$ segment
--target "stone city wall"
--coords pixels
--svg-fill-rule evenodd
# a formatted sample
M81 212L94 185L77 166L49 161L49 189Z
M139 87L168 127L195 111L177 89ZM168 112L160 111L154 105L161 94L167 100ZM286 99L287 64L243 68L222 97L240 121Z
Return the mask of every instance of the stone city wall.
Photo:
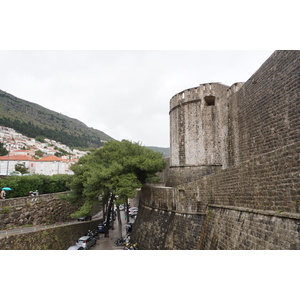
M250 78L238 91L229 97L228 138L228 144L229 166L235 165L248 160L256 156L269 153L283 147L296 143L300 141L300 64L300 51L276 51Z
M182 213L154 208L141 205L139 207L139 212L131 236L131 241L137 241L140 249L151 250L171 250L194 249L198 247L200 240L200 235L201 229L205 220L205 215L203 214Z
M205 250L295 250L300 250L300 214L283 213L270 211L261 211L236 207L209 206L207 218L202 230L198 249Z
M214 156L221 158L222 168L211 174L200 174L195 171L195 175L182 173L178 178L173 171L172 188L152 187L143 187L139 215L136 220L141 232L135 228L133 233L136 241L146 247L145 237L151 238L151 230L160 236L160 241L169 241L156 244L151 242L149 248L164 249L171 247L177 249L300 249L299 223L300 217L300 118L300 51L276 51L246 83L234 86L227 90L228 102L228 112L220 113L220 121L224 139L223 146L213 148L217 151L222 148L226 153ZM194 139L193 135L182 135L180 124L186 124L186 119L178 119L170 134L176 136L171 143L171 160L169 172L186 161L184 146L190 138ZM178 228L181 223L183 241L179 244L174 234ZM200 216L196 224L192 218L187 219L185 215ZM186 242L196 240L192 246ZM207 154L199 156L202 160ZM186 228L198 228L190 231ZM187 222L183 226L182 219ZM171 161L174 154L176 159ZM184 167L190 167L187 163ZM227 114L228 118L223 117Z

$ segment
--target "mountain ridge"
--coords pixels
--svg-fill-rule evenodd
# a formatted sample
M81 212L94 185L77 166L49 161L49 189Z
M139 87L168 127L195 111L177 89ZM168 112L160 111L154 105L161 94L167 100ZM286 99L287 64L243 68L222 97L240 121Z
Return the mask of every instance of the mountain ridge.
M17 97L4 91L0 90L0 125L10 127L23 134L33 138L40 136L44 136L50 139L56 140L71 147L92 147L97 148L103 145L106 141L115 140L105 133L101 131L88 126L82 122L78 120L46 108L40 105Z

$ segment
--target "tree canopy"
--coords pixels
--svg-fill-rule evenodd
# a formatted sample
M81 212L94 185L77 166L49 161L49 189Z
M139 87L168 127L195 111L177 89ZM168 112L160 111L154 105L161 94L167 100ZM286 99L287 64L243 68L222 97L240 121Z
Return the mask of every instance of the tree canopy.
M70 198L75 202L84 199L84 204L81 213L86 212L91 203L97 200L101 194L103 197L105 194L112 193L120 198L131 198L135 196L136 190L146 183L154 182L157 178L156 173L161 171L165 168L166 164L162 154L141 146L139 143L135 143L125 140L120 141L108 141L104 146L81 158L77 164L72 166L74 177L70 186L72 191Z

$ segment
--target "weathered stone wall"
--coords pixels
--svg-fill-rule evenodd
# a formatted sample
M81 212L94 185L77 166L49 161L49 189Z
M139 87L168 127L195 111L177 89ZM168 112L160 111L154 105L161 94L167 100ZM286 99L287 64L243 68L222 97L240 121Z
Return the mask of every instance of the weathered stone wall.
M300 141L300 98L299 94L300 84L300 51L276 51L250 78L236 93L229 97L229 116L228 120L229 128L229 148L228 150L230 166L235 165L248 160L258 155L262 155L288 145L296 143Z
M164 210L154 209L150 207L140 205L138 214L131 237L131 241L137 241L140 249L150 250L170 250L193 249L197 249L200 239L200 234L205 218L204 214L181 213Z
M221 169L221 168L220 164L219 166L188 166L170 167L168 171L168 177L166 183L167 186L176 186L182 184L188 183L199 179L203 177L204 176L214 173Z
M209 206L209 212L206 221L206 226L203 226L202 231L201 242L198 249L209 250L283 250L300 250L300 214L278 213L248 209L220 206Z
M191 167L194 172L189 174L189 178L196 179L205 174L211 172L215 166L221 166L224 159L223 155L225 152L225 142L227 135L227 126L223 126L222 121L227 118L227 89L230 87L217 83L202 84L196 88L186 90L174 96L170 102L170 141L171 145L170 160L170 176L166 185L172 186L176 185L182 174L175 174L184 172L180 167ZM176 182L172 181L177 178ZM199 172L195 171L199 168Z
M200 239L201 229L205 220L205 214L202 207L197 203L189 201L185 196L182 190L175 188L160 186L145 185L138 194L139 206L139 211L131 237L132 241L137 241L141 249L155 249L160 250L183 249L197 249Z
M77 239L86 234L89 229L94 230L101 221L101 219L89 222L82 222L76 223L72 225L67 225L26 233L15 235L11 235L6 237L0 238L0 250L65 250L76 243Z
M13 227L33 225L52 224L59 222L66 222L71 220L71 214L75 212L79 209L79 205L73 205L66 200L60 200L60 195L68 193L66 192L59 193L45 194L32 197L22 197L0 200L0 230L2 229ZM102 210L99 203L95 203L92 208L91 214L93 215Z
M159 244L149 243L156 248L166 249L172 245L175 249L179 249L178 242L172 244L175 229L187 213L201 214L202 218L198 221L201 226L200 230L187 232L188 224L196 225L192 220L184 219L187 221L182 234L183 239L198 240L201 249L300 249L299 227L300 212L300 68L300 51L276 51L245 84L237 84L227 90L228 101L224 100L223 112L218 115L220 127L214 128L222 137L223 146L215 148L215 158L219 157L223 167L212 174L203 174L196 169L188 169L185 146L189 139L194 139L193 135L184 134L187 114L184 118L171 116L175 110L183 110L188 104L179 106L170 112L171 125L176 120L177 124L171 130L171 136L176 135L171 144L171 162L169 172L173 188L151 187L143 187L140 214L145 217L145 223L138 217L138 228L134 229L134 238L146 248L146 240L152 236L146 232L152 230L168 243ZM201 160L205 156L195 145L194 151L199 151ZM192 248L184 248L185 241L181 241L182 249L195 249L196 242ZM175 104L180 105L180 97L176 96ZM217 148L226 151L219 156ZM173 225L166 230L163 223ZM151 224L151 217L157 225ZM209 129L207 139L211 134L211 129ZM174 155L179 158L172 161ZM178 167L185 167L183 172ZM176 180L176 172L180 175ZM172 168L177 170L172 174Z
M68 201L60 200L58 194L47 194L43 195L40 195L36 197L25 197L9 199L5 200L1 200L0 217L0 229L4 229L7 227L15 227L22 226L46 224L47 223L52 224L58 222L65 222L71 220L70 214L78 210L78 207L71 205Z
M57 193L43 194L36 196L30 196L13 198L5 199L0 200L0 209L2 209L4 207L12 207L25 206L28 202L43 201L47 201L55 199L58 199L59 195L62 195L68 193L66 192L60 192L62 193Z
M247 161L242 163L238 166L232 167L204 177L199 180L175 187L185 192L184 193L186 198L195 203L202 202L204 207L211 204L242 207L264 210L282 211L296 213L300 213L300 172L299 168L300 154L300 142L294 144L286 146L264 155L257 156Z

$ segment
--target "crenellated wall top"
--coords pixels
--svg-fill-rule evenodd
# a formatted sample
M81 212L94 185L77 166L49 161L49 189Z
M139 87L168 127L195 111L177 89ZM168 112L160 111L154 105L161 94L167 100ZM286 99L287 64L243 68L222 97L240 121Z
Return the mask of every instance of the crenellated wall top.
M233 84L227 89L227 97L228 97L237 92L244 84L244 82L237 82Z
M228 89L232 88L228 86L218 82L215 83L207 83L201 84L197 87L187 89L180 92L173 96L170 101L170 111L179 106L186 103L195 101L203 99L203 97L211 95L213 96L217 96L226 97Z

